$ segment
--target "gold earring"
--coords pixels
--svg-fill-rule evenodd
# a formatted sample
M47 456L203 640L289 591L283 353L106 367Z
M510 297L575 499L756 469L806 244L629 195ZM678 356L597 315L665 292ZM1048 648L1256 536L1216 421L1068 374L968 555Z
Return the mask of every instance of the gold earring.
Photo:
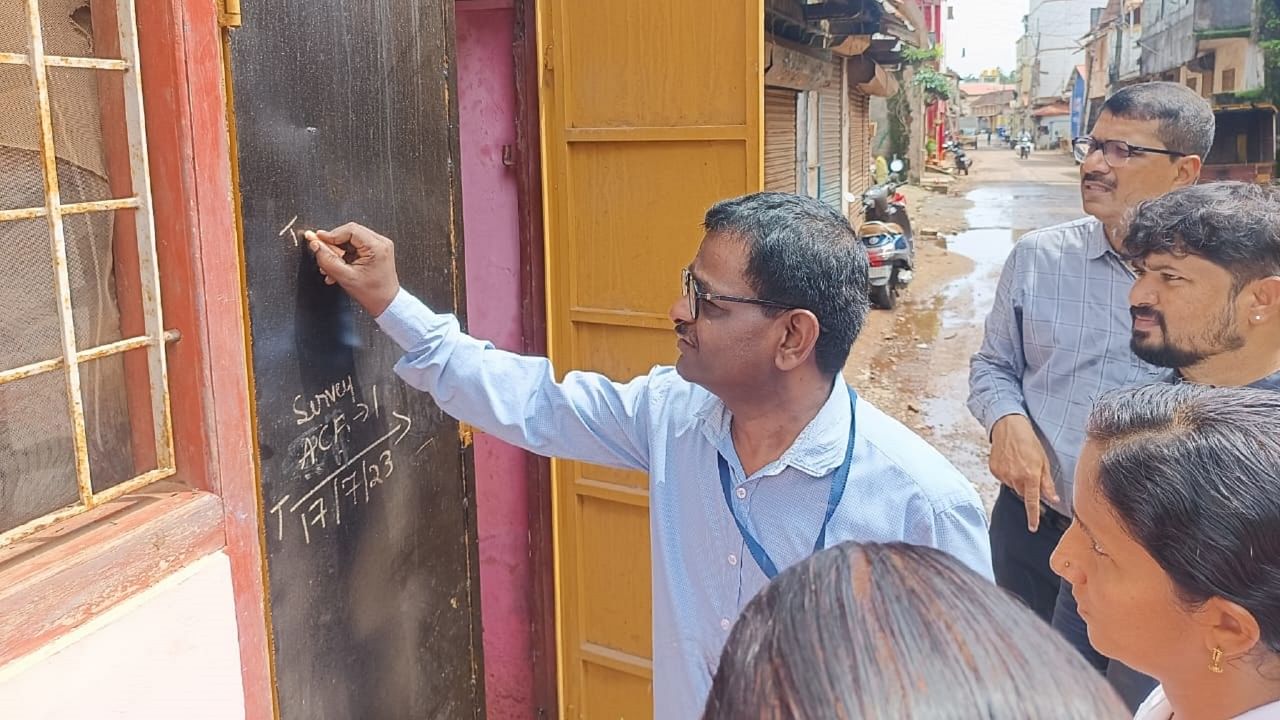
M1070 561L1064 561L1063 564L1063 568L1065 569L1070 568L1071 564Z
M1214 673L1222 673L1223 669L1222 664L1223 652L1220 648L1216 648L1212 651L1211 660L1209 667L1210 671Z

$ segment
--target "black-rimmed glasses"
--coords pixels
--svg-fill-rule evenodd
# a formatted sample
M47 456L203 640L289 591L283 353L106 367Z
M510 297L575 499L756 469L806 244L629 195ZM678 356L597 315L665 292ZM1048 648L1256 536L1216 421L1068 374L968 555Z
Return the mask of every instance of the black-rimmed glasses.
M1075 159L1082 164L1095 150L1102 149L1104 159L1109 166L1115 168L1125 166L1132 157L1148 153L1160 154L1172 157L1185 157L1187 153L1158 148L1153 148L1135 145L1119 140L1099 141L1092 137L1082 136L1073 139L1072 146Z
M799 309L794 306L768 300L716 294L704 292L699 289L696 279L687 267L682 272L682 280L683 294L688 300L691 319L695 320L699 317L700 304L701 300L730 302L778 308L786 310Z

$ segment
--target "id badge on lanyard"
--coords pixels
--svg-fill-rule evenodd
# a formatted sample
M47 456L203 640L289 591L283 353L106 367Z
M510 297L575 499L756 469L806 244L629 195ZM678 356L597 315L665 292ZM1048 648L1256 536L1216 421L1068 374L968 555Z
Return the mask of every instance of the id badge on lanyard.
M851 414L849 438L844 460L833 478L826 510L813 550L817 552L825 547L827 529L842 498L846 487L852 459L856 434L856 407L857 395L853 388L849 387ZM733 502L731 475L728 463L722 454L717 453L719 473L726 504L750 553L767 578L771 580L778 574L777 566L737 513Z

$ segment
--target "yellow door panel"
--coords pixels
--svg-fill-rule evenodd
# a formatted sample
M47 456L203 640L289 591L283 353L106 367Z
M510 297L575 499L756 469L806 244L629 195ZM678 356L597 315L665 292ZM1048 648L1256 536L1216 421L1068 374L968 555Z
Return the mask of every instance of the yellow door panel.
M654 365L671 362L675 356L676 338L665 308L661 311L631 316L618 312L608 317L606 322L587 320L578 312L572 313L572 319L578 327L578 338L582 352L578 355L579 368L599 372L616 379L626 380L647 373ZM690 251L682 262L671 257L673 275L665 274L662 279L651 280L649 293L664 295L668 303L679 297L679 267L693 259ZM651 317L661 329L654 329L640 323L648 323ZM616 324L627 320L631 321L631 326ZM687 248L682 247L671 252L685 252ZM620 276L626 274L626 270L620 270ZM698 234L696 227L692 232Z
M562 84L568 128L671 127L698 125L748 126L753 109L743 100L760 91L752 86L759 78L743 64L748 55L761 55L756 36L762 35L763 12L758 2L663 0L625 1L615 0L560 0L561 34L550 40L568 40L558 48L565 61L556 65L567 69Z
M716 200L762 189L763 181L763 0L652 0L619 2L596 0L547 0L539 3L539 40L543 75L540 95L543 151L549 352L559 372L585 368L625 381L675 359L675 340L666 311L679 294L679 271L696 252L703 212ZM561 710L565 718L649 718L652 714L651 615L648 480L643 474L557 460L553 468Z
M645 709L649 706L652 691L650 681L627 672L620 672L604 664L588 663L584 672L585 706L579 717L604 718L611 720L649 720L652 713Z
M593 209L589 214L575 210L565 240L574 249L572 275L574 310L645 311L661 315L659 327L669 331L672 325L666 318L667 307L679 292L679 268L691 261L700 238L699 223L708 205L728 195L741 194L747 172L742 141L575 143L569 156L567 199L577 207ZM667 342L665 360L675 345Z
M623 502L627 498L596 496L591 488L578 487L579 522L580 586L580 628L587 642L614 649L637 658L648 658L651 654L650 556L648 552L648 518L646 505ZM637 547L647 552L636 552Z

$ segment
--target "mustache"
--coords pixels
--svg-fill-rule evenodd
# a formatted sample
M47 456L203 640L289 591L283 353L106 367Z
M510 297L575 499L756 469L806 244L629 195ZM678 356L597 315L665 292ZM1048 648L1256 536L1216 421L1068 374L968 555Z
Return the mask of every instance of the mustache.
M1163 327L1164 323L1163 316L1160 312L1152 308L1147 307L1131 306L1130 311L1131 317L1135 320L1140 318L1154 320Z
M1093 172L1088 172L1083 178L1081 182L1082 184L1091 182L1103 185L1113 190L1116 186L1116 183L1101 173Z

